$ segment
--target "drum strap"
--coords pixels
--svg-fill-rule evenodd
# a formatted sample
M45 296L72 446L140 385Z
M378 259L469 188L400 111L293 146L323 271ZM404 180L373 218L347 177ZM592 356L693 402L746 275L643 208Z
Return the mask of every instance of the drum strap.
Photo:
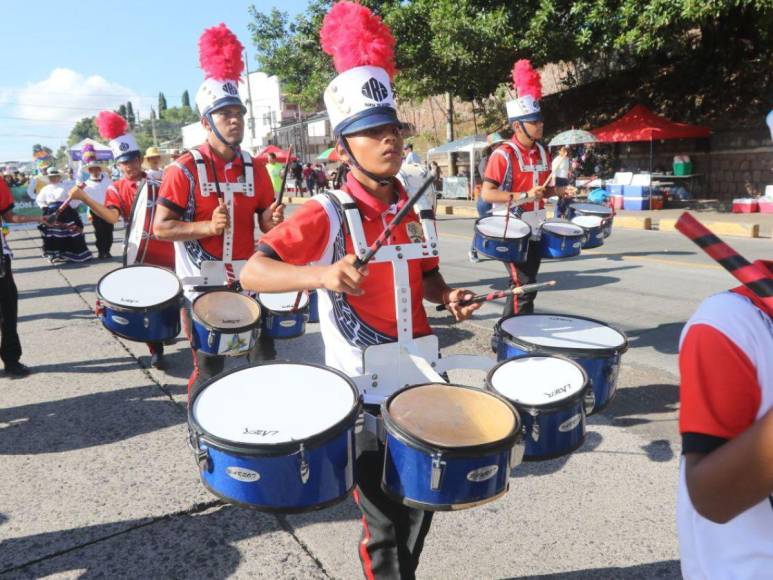
M329 190L328 193L332 195L340 204L344 212L350 236L355 252L358 257L364 256L368 249L368 247L362 223L362 218L355 202L349 194L341 190Z
M540 154L540 161L537 165L525 164L521 151L517 146L509 142L504 143L513 151L519 164L519 170L522 172L531 172L533 175L533 186L541 185L538 173L548 171L547 156L544 148L539 142L535 143ZM513 182L513 170L510 155L507 154L504 149L497 149L494 154L498 153L505 156L506 162L506 169L504 179L500 187L504 191L511 191Z

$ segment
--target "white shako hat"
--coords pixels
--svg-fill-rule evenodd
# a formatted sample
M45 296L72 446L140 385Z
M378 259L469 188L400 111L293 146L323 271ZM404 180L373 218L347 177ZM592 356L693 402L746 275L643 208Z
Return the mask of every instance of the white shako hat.
M325 17L320 32L320 39L323 50L332 57L339 75L329 84L324 93L324 100L334 135L340 137L370 128L390 124L400 125L390 79L395 73L394 51L395 41L389 29L378 16L374 15L369 9L355 2L341 1L333 6Z
M140 149L133 134L127 132L128 128L128 123L123 117L116 113L111 111L102 111L97 116L95 121L101 137L109 141L109 145L112 151L115 162L125 162L141 155Z
M195 99L200 113L202 117L208 117L215 111L226 106L237 105L246 113L246 109L239 95L239 80L244 69L244 64L242 59L243 47L237 38L224 23L205 30L199 40L199 55L200 65L205 74L205 79L198 89Z
M539 101L542 95L542 87L539 73L534 69L529 61L524 58L516 62L512 71L513 85L517 93L517 98L506 102L506 109L509 122L522 121L540 121L542 117Z

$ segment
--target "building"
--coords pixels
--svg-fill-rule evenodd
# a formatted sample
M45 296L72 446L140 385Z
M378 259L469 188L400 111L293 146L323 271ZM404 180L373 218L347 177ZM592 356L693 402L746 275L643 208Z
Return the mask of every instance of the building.
M313 162L319 154L330 147L335 143L327 113L323 112L312 113L307 116L299 112L296 119L285 123L275 129L275 144L284 149L292 145L296 154L302 162Z

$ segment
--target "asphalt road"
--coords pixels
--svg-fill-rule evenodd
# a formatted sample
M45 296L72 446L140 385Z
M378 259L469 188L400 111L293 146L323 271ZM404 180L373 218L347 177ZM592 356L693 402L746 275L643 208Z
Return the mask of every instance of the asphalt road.
M186 440L186 383L192 362L183 338L167 348L167 370L149 369L146 345L123 341L107 333L93 316L94 287L100 276L118 266L117 261L55 268L42 261L36 231L13 234L14 270L20 292L20 328L26 361L37 372L23 381L0 377L0 451L4 473L0 490L0 578L355 578L361 575L356 550L359 533L359 515L351 500L313 514L278 517L225 506L202 488ZM419 568L419 578L541 578L602 579L679 577L674 511L679 445L676 422L678 403L676 352L680 328L703 297L733 285L733 279L678 234L619 230L601 248L567 261L545 262L540 277L558 280L558 287L537 297L538 311L595 317L625 331L631 343L620 372L618 396L606 411L589 419L586 443L569 457L519 466L514 470L509 493L495 503L462 512L437 514ZM442 270L449 283L479 290L504 287L505 271L499 263L469 264L467 256L473 221L466 218L440 221ZM447 314L430 312L444 352L487 353L492 326L500 316L500 305L488 304L474 320L454 325ZM317 325L309 325L306 335L280 344L280 357L295 361L321 361L321 342ZM771 240L728 240L748 258L770 256ZM480 374L456 372L451 380L479 384Z

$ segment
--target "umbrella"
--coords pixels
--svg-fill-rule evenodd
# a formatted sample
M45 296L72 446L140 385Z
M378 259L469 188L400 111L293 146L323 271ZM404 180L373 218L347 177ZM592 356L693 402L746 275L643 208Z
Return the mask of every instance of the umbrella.
M549 143L549 147L568 146L580 144L597 142L598 140L592 133L583 130L571 129L557 134Z
M287 162L288 151L282 149L274 145L269 145L258 152L256 158L264 161L268 159L268 155L271 153L275 154L278 162L285 163ZM297 159L294 155L291 160Z
M315 160L325 162L330 162L339 161L339 158L336 152L335 148L328 148L321 153Z

